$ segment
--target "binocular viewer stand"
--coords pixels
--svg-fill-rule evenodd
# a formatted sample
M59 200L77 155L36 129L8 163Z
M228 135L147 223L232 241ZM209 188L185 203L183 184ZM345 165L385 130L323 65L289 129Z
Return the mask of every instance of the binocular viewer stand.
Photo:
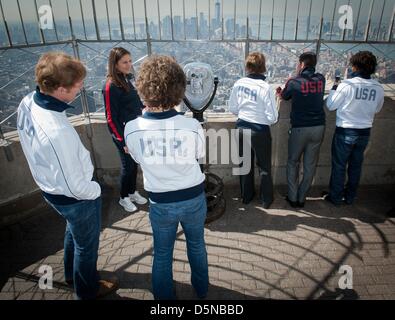
M185 98L183 99L185 104L192 113L194 118L197 119L204 128L208 125L204 120L203 114L210 105L214 99L217 89L219 81L217 77L213 77L210 65L199 63L190 63L183 68L187 78L187 86ZM205 189L207 204L207 215L205 223L209 223L221 217L225 213L226 203L223 194L224 185L222 179L209 171L209 164L200 165L202 172L206 175L205 185Z

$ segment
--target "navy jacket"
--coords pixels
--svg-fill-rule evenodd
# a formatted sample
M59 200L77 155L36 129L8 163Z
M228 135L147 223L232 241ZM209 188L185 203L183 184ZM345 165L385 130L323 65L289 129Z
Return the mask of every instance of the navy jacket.
M127 122L135 119L142 114L142 110L144 106L139 97L136 90L131 82L130 76L128 77L127 82L130 89L129 92L125 91L122 87L119 87L110 81L107 81L102 91L104 99L106 118L109 130L114 140L120 143L123 147L125 146L124 135L124 129Z
M323 125L325 124L324 98L325 84L325 79L323 75L319 73L315 73L315 68L310 67L303 69L300 75L288 80L283 91L282 91L281 95L284 100L288 100L292 98L291 123L292 127L309 127Z

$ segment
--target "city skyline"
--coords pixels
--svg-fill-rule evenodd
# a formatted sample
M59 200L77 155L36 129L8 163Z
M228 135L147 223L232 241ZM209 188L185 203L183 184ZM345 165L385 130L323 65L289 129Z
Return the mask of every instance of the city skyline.
M341 4L348 3L353 10L354 16L352 30L346 30L346 39L352 39L355 35L357 40L361 40L367 26L370 9L369 1L365 0L344 1L326 0L303 0L293 1L251 0L244 2L233 0L209 0L205 1L185 0L145 0L146 7L144 1L128 0L120 0L118 9L118 1L90 0L60 0L51 2L56 29L65 29L71 39L71 32L67 13L68 11L76 37L81 39L81 28L84 28L83 34L98 34L103 38L119 31L123 28L129 39L143 39L149 33L152 39L169 38L173 25L173 33L181 34L186 29L184 37L191 38L201 36L216 38L220 34L225 33L228 37L232 32L235 38L242 38L247 36L247 16L249 20L248 37L266 39L271 38L268 29L272 29L274 33L273 38L278 39L289 39L294 32L296 27L302 39L305 35L307 39L318 38L321 13L323 17L323 27L329 29L324 31L324 36L333 36L341 41L341 31L337 23L342 16L338 11ZM391 23L391 15L395 5L395 1L374 0L374 5L371 11L371 16L369 37L379 40L384 40L389 34ZM12 42L19 44L23 26L20 20L17 2L13 0L1 0L5 17L9 29ZM20 7L22 19L25 26L26 33L31 33L30 37L36 41L39 36L38 15L34 0L25 0ZM3 45L7 44L5 26L0 17L0 41ZM42 0L35 0L38 7L49 2ZM43 29L44 37L55 30ZM98 25L98 30L94 29L96 21ZM97 16L94 21L93 12Z
M108 7L110 22L102 9L105 4L105 0L95 0L97 29L92 13L79 18L77 12L89 13L91 0L69 0L72 30L79 46L81 59L87 66L88 73L85 84L90 112L102 110L103 104L100 90L105 80L108 50L113 45L99 40L111 40L115 42L122 42L121 20L125 39L130 42L118 43L127 47L131 52L134 61L141 59L150 52L174 56L180 64L199 61L211 64L220 81L217 93L211 107L211 111L222 110L226 111L230 91L235 81L244 75L244 64L245 52L248 39L261 41L249 42L249 51L260 51L265 54L267 61L267 81L273 85L284 84L288 78L294 74L298 54L307 50L315 51L319 48L319 61L317 70L325 75L330 83L336 73L344 73L349 55L342 51L365 49L372 50L380 57L376 78L381 81L395 83L395 53L392 43L376 45L377 49L369 44L356 46L346 41L351 40L364 40L367 22L362 19L354 22L355 30L346 30L344 35L345 42L341 44L343 35L336 23L330 6L336 3L331 0L325 2L325 8L330 8L324 14L322 29L321 47L316 47L321 23L318 12L323 1L300 0L299 12L304 12L299 17L293 1L278 0L274 8L269 6L260 11L260 0L248 0L248 8L242 6L242 2L230 0L185 1L187 7L184 15L182 11L184 0L172 0L172 12L169 7L170 0L147 0L148 28L144 19L144 7L135 0L120 0L121 7L126 10L119 13L117 5ZM21 98L35 88L34 77L34 66L40 54L49 50L62 50L74 55L71 43L71 25L59 15L60 8L65 9L66 0L51 0L55 6L54 14L56 30L43 30L45 45L19 50L8 49L8 40L0 16L0 60L2 67L0 78L0 121L12 117L3 126L13 127L15 120L11 115L15 112ZM21 6L25 32L20 23L7 23L13 45L39 44L41 40L37 21L29 23L25 12L34 13L34 0L27 0L22 3L31 5ZM386 18L392 10L384 10L382 18L371 21L368 39L380 40L387 39L390 20ZM374 9L373 17L380 13L380 3L383 9L393 7L395 0L386 1L376 0L377 5ZM10 8L16 6L17 1L1 0L6 18L13 12ZM351 2L355 8L361 3L360 13L362 18L369 7L366 3L356 0ZM75 109L69 111L73 114L82 113L81 102L77 99ZM296 39L301 43L281 43L282 39L295 40L295 25L298 31ZM328 39L339 40L338 44L324 43ZM36 0L38 5L47 3L47 0ZM261 0L265 4L272 4L273 0ZM246 20L247 15L250 18L248 31ZM250 19L260 14L260 20ZM56 45L57 41L64 41L66 44ZM150 38L150 43L147 42L147 30ZM254 15L250 11L256 6ZM195 38L203 41L194 43ZM271 14L279 19L271 19ZM90 41L84 44L84 38ZM343 1L335 1L338 5ZM134 67L138 72L138 64Z
M294 38L294 32L289 33L295 26L293 22L287 22L281 25L277 25L268 21L261 21L259 31L256 25L250 25L247 32L247 26L239 24L233 17L223 21L219 21L215 17L210 22L202 12L197 20L196 16L183 20L181 16L173 16L172 20L170 16L163 17L159 25L151 21L148 26L149 30L149 36L152 40L159 39L167 40L176 39L220 39L223 37L227 39L246 39L246 38L267 40L271 38L269 31L273 32L272 37L279 40L283 39L285 40ZM98 31L101 39L105 39L122 40L121 34L123 29L125 39L146 39L148 35L145 23L133 24L118 25L115 27L105 28L109 25L103 20L98 20ZM27 39L28 43L40 43L40 37L38 28L34 22L30 24L25 24L25 33L19 25L10 23L9 27L10 33L13 43L17 44L21 44L25 43L25 34ZM317 39L320 27L320 22L307 17L305 20L298 21L299 31L297 35L298 39L312 40ZM71 39L71 30L68 24L64 25L59 24L56 29L48 30L44 30L43 34L46 41L65 40ZM85 38L92 40L97 36L94 20L82 26L74 25L73 29L75 37L82 40ZM342 41L342 30L326 22L322 28L322 36L324 40L328 38ZM389 26L383 24L378 28L372 24L369 34L374 36L379 39L385 38ZM360 38L364 37L366 28L360 28L356 30L345 30L345 40L353 38ZM4 34L0 34L0 45L7 46L8 41Z
M177 12L183 13L185 7L185 15L188 16L203 12L208 16L210 11L213 18L219 19L234 15L235 7L238 16L244 19L248 16L253 17L264 16L269 17L273 16L278 18L283 17L283 13L274 8L281 8L285 5L285 0L276 0L273 9L273 0L262 0L262 6L260 0L250 0L246 1L230 0L172 0L172 6L173 16L177 16ZM160 8L164 8L170 4L170 0L147 0L143 1L139 0L129 0L133 4L128 6L126 0L120 0L121 7L132 9L128 13L132 16L132 11L140 15L133 14L137 19L145 20L145 12L150 17L154 18L158 16L158 2ZM68 21L67 13L68 11L71 17L80 16L78 9L80 11L79 0L60 0L56 2L52 1L53 14L60 19L63 12L63 20ZM1 0L3 5L4 15L7 21L17 21L20 19L18 6L15 0ZM21 10L22 18L27 22L37 21L37 14L33 0L25 0L21 4ZM94 0L96 13L102 15L107 15L107 10L109 19L117 19L119 16L118 10L114 10L114 7L108 6L104 0ZM42 6L50 5L49 1L37 0L37 10ZM319 7L313 7L311 15L318 15L322 12ZM85 0L81 0L83 10L92 9ZM117 2L113 0L108 0L107 4L112 4L116 7L118 6ZM335 4L335 0L325 0L330 3ZM262 8L260 12L255 9L259 7ZM146 10L144 6L144 1L146 4ZM309 0L300 0L308 2ZM323 2L323 0L315 0Z
M171 42L165 45L158 43L153 43L153 53L174 56L181 65L197 61L211 64L215 74L219 79L219 86L214 100L208 112L223 112L228 110L227 104L232 86L240 77L244 76L244 44L223 42L217 43L181 43ZM34 81L34 66L40 54L49 50L61 50L72 55L73 51L71 45L56 45L48 47L37 47L30 50L7 50L0 58L3 73L0 77L0 88L6 86L4 90L0 90L0 121L8 120L1 125L4 132L13 130L16 120L15 111L22 97L35 89L36 85ZM297 57L301 52L308 50L314 50L314 45L263 43L252 43L249 50L263 52L267 61L267 81L274 88L279 85L284 85L287 79L295 73ZM103 112L103 103L101 90L105 82L108 52L112 44L99 42L88 46L80 46L81 59L86 66L88 71L85 84L90 112ZM333 81L335 74L344 73L351 52L340 54L342 46L331 45L332 47L324 46L320 52L320 58L316 71L323 73L327 79L327 90ZM395 83L395 59L380 57L380 51L389 52L390 48L381 46L373 52L379 56L379 65L375 77L382 82ZM133 61L139 60L148 54L147 47L143 44L118 43L132 52ZM71 104L76 108L67 110L71 115L82 114L81 100L78 99ZM351 50L356 51L369 49L368 45L363 45ZM141 61L134 67L137 73ZM348 48L343 46L343 51ZM99 56L97 52L103 52ZM18 81L12 81L17 77Z

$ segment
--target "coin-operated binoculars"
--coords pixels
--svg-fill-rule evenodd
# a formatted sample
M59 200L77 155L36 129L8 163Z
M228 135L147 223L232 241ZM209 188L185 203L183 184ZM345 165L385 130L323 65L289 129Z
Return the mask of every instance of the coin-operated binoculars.
M204 127L206 126L203 115L205 111L211 104L215 96L219 80L213 74L212 67L208 64L197 62L186 64L183 69L187 79L187 84L184 102L186 106L190 109L193 114L193 118L197 119L202 125ZM207 213L206 224L220 217L225 211L225 200L223 197L223 188L224 186L221 178L214 174L209 172L208 165L201 166L201 167L206 176L205 187L207 202Z
M204 63L196 62L185 65L184 70L187 80L186 94L184 100L185 105L192 111L193 115L199 122L203 123L203 113L210 105L214 99L219 81L217 77L214 77L211 66Z

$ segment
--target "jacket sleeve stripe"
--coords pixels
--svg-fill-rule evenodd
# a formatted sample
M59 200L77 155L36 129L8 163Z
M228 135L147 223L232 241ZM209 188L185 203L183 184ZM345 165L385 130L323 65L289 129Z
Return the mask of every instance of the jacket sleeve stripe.
M68 182L66 175L59 157L57 152L52 142L50 137L46 132L41 126L38 121L35 120L36 123L40 128L44 134L47 138L56 157L59 164L59 167L61 171L66 185L70 193L73 197L78 200L82 200L81 198L74 194ZM33 114L32 117L34 120Z
M105 91L105 104L107 116L107 121L112 131L115 135L118 141L123 141L123 139L117 130L112 118L110 100L110 91L111 81L107 81Z

